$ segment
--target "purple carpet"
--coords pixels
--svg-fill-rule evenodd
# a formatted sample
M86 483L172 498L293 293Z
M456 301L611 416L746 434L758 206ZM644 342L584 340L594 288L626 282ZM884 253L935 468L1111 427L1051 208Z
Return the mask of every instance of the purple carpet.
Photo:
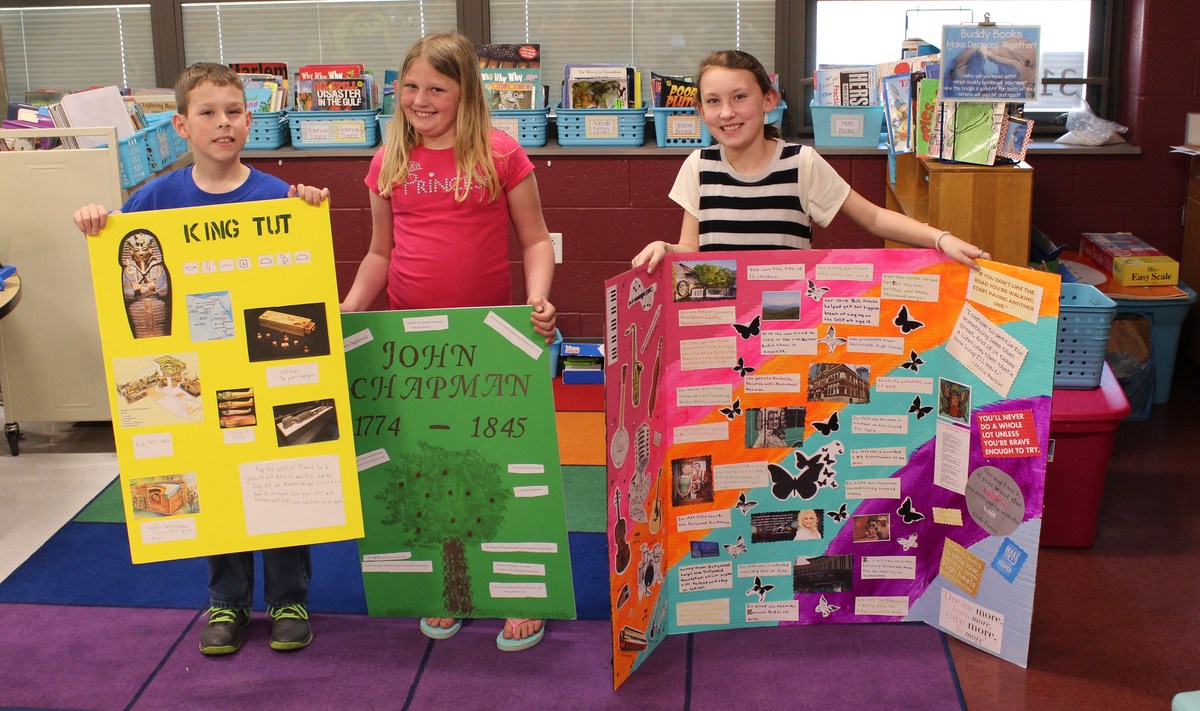
M923 625L841 625L748 629L669 637L618 692L612 692L608 621L551 621L543 644L521 653L501 653L493 642L501 623L495 620L468 621L454 639L433 643L421 635L414 620L373 619L362 615L314 614L315 641L307 650L278 654L267 647L269 625L260 612L244 630L244 647L234 656L207 659L197 651L198 629L205 622L195 611L0 604L0 647L4 652L0 707L107 710L112 709L429 709L685 709L691 711L773 708L801 709L918 708L931 711L964 709L940 632Z

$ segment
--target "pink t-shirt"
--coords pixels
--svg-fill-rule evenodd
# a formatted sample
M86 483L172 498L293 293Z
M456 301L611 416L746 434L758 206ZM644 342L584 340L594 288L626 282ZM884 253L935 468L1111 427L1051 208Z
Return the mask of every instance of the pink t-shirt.
M456 178L453 149L432 150L418 145L410 154L407 183L395 186L389 199L393 213L394 241L386 284L390 309L417 309L506 305L510 303L510 277L508 257L509 216L507 194L531 173L534 166L518 143L504 132L492 130L493 157L503 190L494 202L487 202L487 190L476 180L464 202L454 201ZM383 159L382 149L373 158L364 184L378 195L378 181Z

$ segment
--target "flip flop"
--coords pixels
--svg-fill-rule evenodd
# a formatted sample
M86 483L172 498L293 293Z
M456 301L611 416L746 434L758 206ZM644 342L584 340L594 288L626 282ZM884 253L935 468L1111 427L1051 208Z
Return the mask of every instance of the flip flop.
M461 620L456 620L454 624L448 628L439 627L428 624L425 618L421 618L420 623L420 631L426 636L435 640L445 640L455 635L461 628Z
M504 637L503 630L497 636L496 643L499 650L508 652L525 650L536 645L541 642L544 636L545 626L545 621L543 621L543 625L537 632L530 636L520 640ZM505 627L514 630L518 626L531 620L508 618L505 623Z

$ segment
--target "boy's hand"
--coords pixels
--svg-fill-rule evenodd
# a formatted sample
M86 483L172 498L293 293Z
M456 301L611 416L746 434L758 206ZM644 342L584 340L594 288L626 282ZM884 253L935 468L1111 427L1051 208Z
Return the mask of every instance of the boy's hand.
M288 197L299 197L309 204L315 206L319 206L321 202L329 198L330 194L328 188L318 188L301 184L298 184L290 186Z
M106 225L109 212L103 205L95 204L89 204L76 211L73 216L74 222L78 229L86 235L91 236L97 235Z
M556 318L556 309L550 302L540 297L531 297L527 303L533 307L531 319L536 332L546 337L546 344L552 344L556 336L555 328Z

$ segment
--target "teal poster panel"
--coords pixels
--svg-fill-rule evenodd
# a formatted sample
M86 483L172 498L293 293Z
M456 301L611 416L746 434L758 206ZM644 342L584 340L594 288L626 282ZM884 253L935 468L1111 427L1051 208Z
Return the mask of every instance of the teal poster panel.
M533 331L527 306L343 314L343 329L365 529L359 548L369 613L373 616L411 616L574 618L575 609L548 350L541 336Z

